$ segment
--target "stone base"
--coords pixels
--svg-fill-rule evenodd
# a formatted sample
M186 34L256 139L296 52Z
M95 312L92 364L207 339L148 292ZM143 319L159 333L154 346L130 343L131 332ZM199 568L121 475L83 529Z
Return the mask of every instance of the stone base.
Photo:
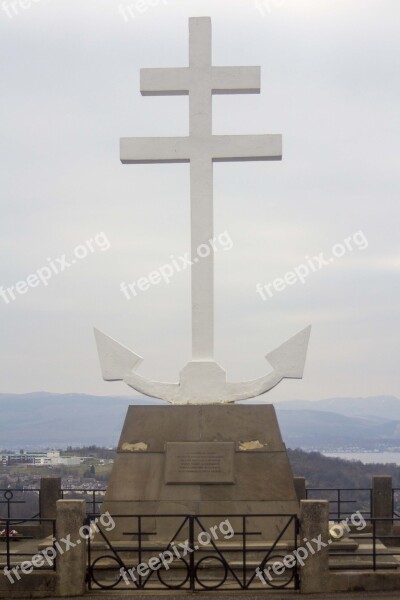
M285 446L281 437L274 407L270 405L185 405L181 406L129 406L107 490L103 510L115 515L159 515L164 514L227 515L272 513L277 514L297 514L299 509L292 473ZM155 518L142 520L143 529L152 541L168 539L177 529L172 519ZM288 519L276 518L253 524L259 534L254 539L275 539ZM136 520L116 519L117 527L109 536L114 539L135 539ZM222 520L214 518L212 524ZM249 532L253 527L249 521Z

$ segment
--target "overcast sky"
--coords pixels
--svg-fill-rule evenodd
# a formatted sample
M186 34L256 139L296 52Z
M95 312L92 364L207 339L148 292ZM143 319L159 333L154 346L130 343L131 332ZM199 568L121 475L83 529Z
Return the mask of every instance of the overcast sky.
M303 382L286 380L264 397L270 401L387 394L400 395L400 241L399 237L400 53L400 3L396 0L263 0L167 0L38 0L23 9L17 0L6 0L0 9L0 285L6 290L22 281L14 298L5 290L0 298L0 392L50 391L124 395L133 393L125 384L102 382L92 330L96 326L144 357L141 373L152 379L174 381L190 357L190 271L175 273L169 284L160 283L128 300L120 290L120 282L134 282L189 250L189 165L122 165L119 160L119 137L188 135L188 97L141 97L139 89L140 67L186 66L188 59L188 16L212 16L214 65L261 65L261 95L216 96L213 101L215 134L283 133L283 162L219 163L214 168L215 235L227 231L234 247L216 252L216 359L227 370L230 381L250 379L267 373L265 354L311 323L313 327ZM255 285L271 283L321 252L329 264L263 300ZM344 255L333 259L332 248L351 237ZM54 268L47 285L29 275L46 272ZM62 255L71 266L60 273ZM91 238L93 252L81 248Z

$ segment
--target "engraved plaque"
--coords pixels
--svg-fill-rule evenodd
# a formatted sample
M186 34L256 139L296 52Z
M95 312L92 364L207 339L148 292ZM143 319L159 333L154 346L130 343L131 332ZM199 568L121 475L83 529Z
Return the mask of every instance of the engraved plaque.
M168 484L234 484L234 442L166 442L166 451L165 482Z

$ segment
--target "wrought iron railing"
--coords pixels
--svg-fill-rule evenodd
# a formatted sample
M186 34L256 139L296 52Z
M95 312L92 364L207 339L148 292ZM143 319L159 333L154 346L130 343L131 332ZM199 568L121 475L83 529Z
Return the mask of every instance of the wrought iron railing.
M327 499L330 504L330 518L335 521L345 518L358 510L366 517L372 517L373 488L308 488L306 491L306 499ZM12 488L0 488L0 518L27 518L26 512L22 513L22 505L29 503L34 494L35 498L32 518L40 518L40 488L26 488L22 489ZM106 491L106 488L69 488L63 487L61 491L61 498L85 498L88 512L92 514L100 514ZM394 519L400 518L400 488L393 488L392 495L393 515Z
M32 516L33 519L40 518L40 489L14 489L9 488L5 489L4 488L0 490L0 519L4 518L8 519L20 517L22 519L27 517L26 513L15 515L16 512L21 513L21 511L17 509L26 504L32 499L34 508L32 509L34 513Z
M373 497L371 488L306 488L306 499L324 499L329 501L330 507L330 519L339 521L349 516L358 510L364 515L372 517L372 499Z
M32 518L41 518L40 507L40 488L21 489L13 488L0 488L0 518L27 518L27 511L22 512L23 506L33 500ZM93 513L100 514L106 490L105 488L86 488L82 489L78 488L61 488L61 498L84 498L86 502L88 512Z
M39 526L45 524L51 524L49 533L52 531L53 542L48 546L54 548L56 532L56 523L55 519L42 519L38 518L24 519L0 519L0 568L4 575L11 577L10 581L14 578L20 579L21 573L16 574L22 563L28 559L31 570L35 570L43 568L56 570L56 551L54 551L54 558L47 558L43 560L41 565L38 564L39 561L32 561L33 553L25 547L24 551L18 551L18 544L25 541L34 539L33 537L24 533L19 533L15 528L22 524L25 526L30 525ZM40 551L36 554L44 556Z
M366 533L362 532L361 533L352 532L347 537L359 543L358 547L353 556L347 551L334 551L334 544L329 547L332 554L331 558L336 559L341 557L345 559L348 569L355 570L372 570L374 571L386 569L396 570L400 568L400 550L398 544L399 536L393 534L393 527L400 524L400 519L368 518L364 518L365 522L369 525L370 532ZM331 560L330 565L331 570L343 569L343 563L337 562L333 564ZM351 563L351 568L349 565L349 560Z
M143 590L230 591L265 589L299 589L299 578L297 561L270 577L272 567L297 550L299 526L297 514L257 514L159 515L111 515L116 527L114 533L105 531L103 527L88 542L88 582L90 590L114 590L139 591ZM214 533L224 523L230 525L229 541ZM89 515L87 526L92 526L98 516ZM123 535L127 541L120 541Z

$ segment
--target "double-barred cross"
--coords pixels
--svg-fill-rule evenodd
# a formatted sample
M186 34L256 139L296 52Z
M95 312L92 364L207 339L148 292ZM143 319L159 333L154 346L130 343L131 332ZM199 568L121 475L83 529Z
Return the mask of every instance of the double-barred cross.
M190 163L191 226L192 284L192 342L193 360L212 360L214 341L214 259L212 248L208 257L198 259L198 248L203 244L209 244L213 237L213 162L231 161L280 160L282 156L282 135L212 135L212 94L260 93L260 67L212 67L211 20L207 17L189 19L189 66L181 68L141 69L141 95L189 95L189 137L121 138L121 162L130 164L153 163Z

